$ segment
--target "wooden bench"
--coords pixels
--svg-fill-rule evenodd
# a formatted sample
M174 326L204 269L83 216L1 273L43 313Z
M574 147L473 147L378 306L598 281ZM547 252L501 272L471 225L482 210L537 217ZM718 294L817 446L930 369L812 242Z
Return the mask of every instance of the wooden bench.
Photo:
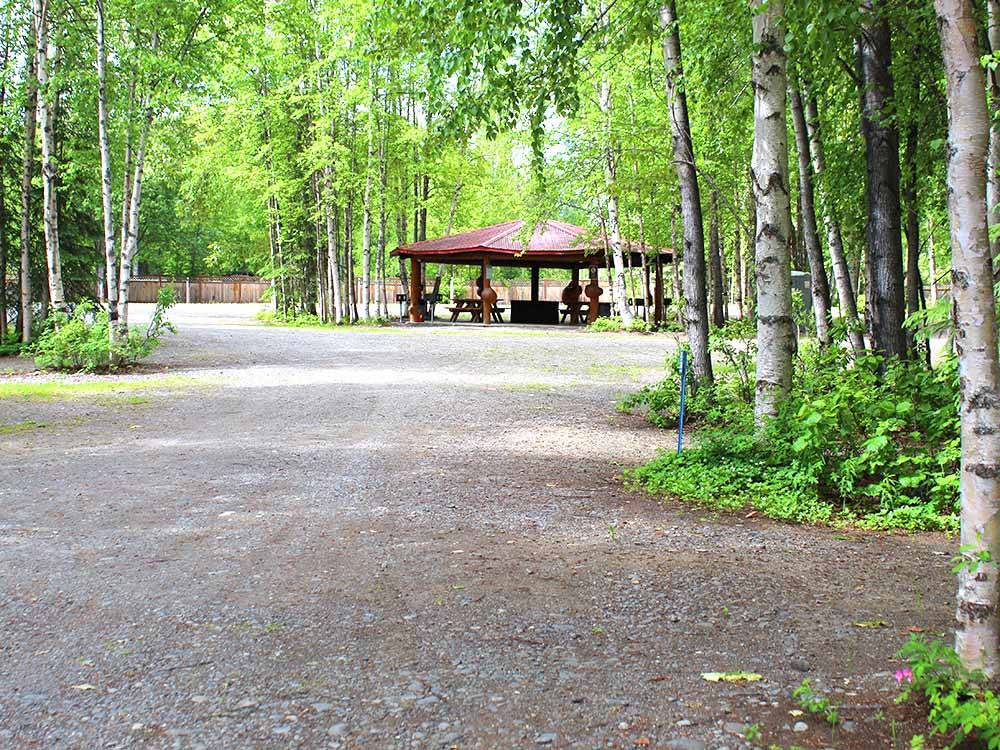
M482 323L482 309L483 305L481 300L465 299L456 300L456 305L448 308L451 313L451 322L457 322L461 314L466 313L470 313L470 322L475 323ZM493 320L500 323L504 322L501 314L506 311L505 307L494 304L491 311L491 316Z

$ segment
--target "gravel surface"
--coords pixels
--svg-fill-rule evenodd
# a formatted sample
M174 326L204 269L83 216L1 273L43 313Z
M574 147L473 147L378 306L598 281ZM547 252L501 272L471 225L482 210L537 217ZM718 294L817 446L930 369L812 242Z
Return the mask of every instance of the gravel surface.
M766 717L776 735L818 748L814 717L787 717L787 693L805 677L834 697L853 724L892 700L892 656L913 626L940 633L950 628L953 582L948 570L953 543L937 535L881 536L790 526L656 501L622 489L620 469L650 457L673 437L614 411L616 397L656 378L673 338L502 326L324 330L265 328L252 323L249 306L189 306L172 315L180 328L142 372L117 377L123 390L40 400L0 399L0 747L389 748L747 747L742 728ZM758 671L760 683L705 682L701 672ZM40 380L11 360L0 360L1 382ZM882 621L885 627L855 627L860 621Z

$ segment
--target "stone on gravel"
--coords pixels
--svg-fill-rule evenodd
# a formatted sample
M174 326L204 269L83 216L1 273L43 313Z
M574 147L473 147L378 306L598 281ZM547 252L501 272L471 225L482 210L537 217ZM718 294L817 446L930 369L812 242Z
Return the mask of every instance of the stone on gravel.
M706 744L699 740L688 738L678 738L669 740L665 743L665 747L671 750L706 750Z
M551 744L555 742L557 738L557 734L549 732L537 735L534 740L536 744L543 745L547 745Z
M803 721L798 721L792 726L792 731L798 733L802 733L808 731L809 727L807 723Z

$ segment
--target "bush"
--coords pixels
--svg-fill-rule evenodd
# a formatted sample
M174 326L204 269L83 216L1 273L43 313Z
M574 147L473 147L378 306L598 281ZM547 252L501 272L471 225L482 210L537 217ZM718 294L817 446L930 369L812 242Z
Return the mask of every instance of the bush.
M932 733L947 736L947 747L954 747L968 741L990 750L1000 749L1000 698L981 673L968 671L963 667L954 651L949 645L937 640L927 640L914 635L899 653L909 664L907 669L897 671L896 679L903 688L899 703L918 696L926 701Z
M256 319L265 325L296 328L337 327L336 323L330 322L324 323L316 314L299 311L290 311L286 314L278 313L268 310L257 312ZM391 325L396 321L391 317L376 316L363 321L359 320L353 323L345 320L339 325L344 326L354 325L372 327L386 327Z
M621 319L617 317L599 317L587 326L591 331L598 332L619 332L623 330L623 325Z
M88 301L77 305L71 315L57 313L50 316L42 333L28 350L38 367L45 369L88 372L112 370L132 366L150 354L158 346L163 332L175 330L165 317L165 313L174 303L172 289L161 289L150 325L145 331L136 326L130 327L126 337L119 340L112 353L110 342L108 313Z
M629 481L656 493L724 508L752 507L774 518L803 522L849 524L872 528L932 529L951 531L957 528L959 436L957 371L952 360L931 371L913 361L884 363L875 355L851 360L847 351L836 347L822 351L810 347L797 359L792 391L763 430L756 430L753 423L753 341L727 337L725 327L711 337L718 364L715 386L695 391L686 408L691 423L697 426L697 443L680 455L664 452L651 462L628 473ZM679 389L676 361L669 361L667 378L623 400L621 409L644 409L648 420L662 427L676 426Z

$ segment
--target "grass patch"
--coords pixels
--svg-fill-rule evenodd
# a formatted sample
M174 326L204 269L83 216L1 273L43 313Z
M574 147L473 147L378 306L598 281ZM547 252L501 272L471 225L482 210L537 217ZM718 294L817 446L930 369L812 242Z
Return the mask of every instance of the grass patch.
M139 396L128 396L130 392L174 389L192 386L198 382L191 378L175 376L171 377L134 380L101 380L73 381L62 379L33 382L16 382L0 383L0 399L16 399L28 401L43 401L60 400L96 396L102 396L120 402L120 398L143 399ZM131 400L130 403L142 403L146 400Z
M38 422L31 419L21 421L9 424L0 425L0 435L17 435L48 427L45 423Z

